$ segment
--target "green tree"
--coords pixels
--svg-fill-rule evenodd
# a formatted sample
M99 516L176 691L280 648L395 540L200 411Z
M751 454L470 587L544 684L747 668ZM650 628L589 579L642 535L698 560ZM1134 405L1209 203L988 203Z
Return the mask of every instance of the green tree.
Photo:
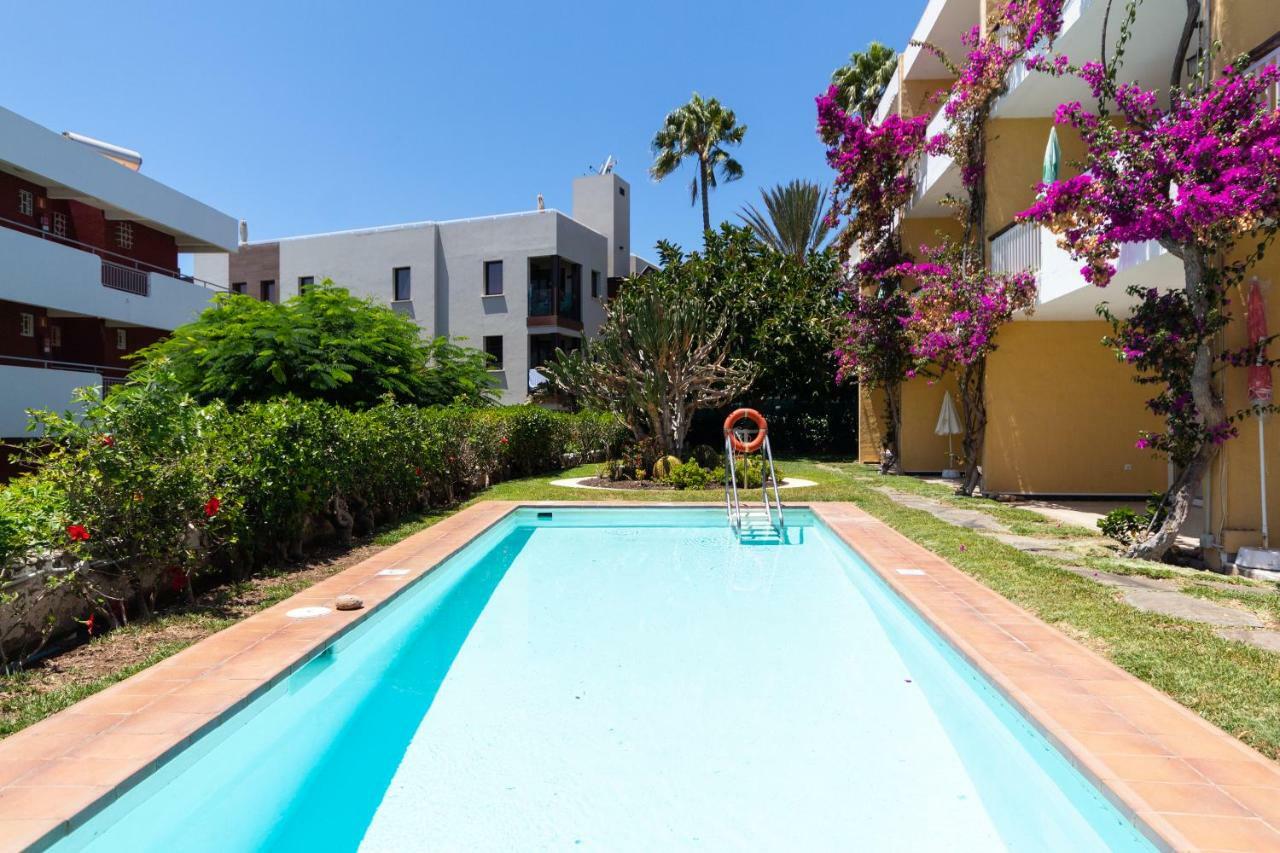
M670 264L628 282L610 304L608 316L596 339L587 341L581 351L560 352L542 368L554 388L565 390L587 406L619 415L628 425L637 439L652 439L663 454L681 455L695 411L720 406L739 396L752 382L756 370L744 359L733 356L728 316L708 301L700 283L682 264Z
M872 41L864 51L851 53L849 62L834 71L830 81L839 88L839 102L847 112L860 114L864 119L870 119L874 114L879 102L897 69L897 57L895 51L881 43Z
M318 399L357 409L373 406L388 392L401 402L429 405L462 402L481 405L493 400L484 353L458 345L445 338L424 339L418 326L411 319L366 299L358 299L328 280L279 305L236 295L219 295L214 306L164 340L139 352L142 371L161 372L202 403L220 399L230 405L291 395L304 399Z
M726 147L740 145L747 129L746 124L738 124L734 112L723 107L717 98L705 99L694 91L689 102L669 112L651 144L656 158L650 169L651 176L659 182L676 171L686 158L693 158L697 165L697 173L690 185L691 203L696 203L700 193L704 231L710 230L709 191L721 180L728 182L739 179L743 173L742 165L730 155Z
M806 180L794 180L786 184L779 184L770 189L760 188L766 212L762 214L755 206L748 203L739 217L750 227L757 240L772 250L803 260L810 253L820 251L823 247L831 228L827 221L827 191L817 184Z

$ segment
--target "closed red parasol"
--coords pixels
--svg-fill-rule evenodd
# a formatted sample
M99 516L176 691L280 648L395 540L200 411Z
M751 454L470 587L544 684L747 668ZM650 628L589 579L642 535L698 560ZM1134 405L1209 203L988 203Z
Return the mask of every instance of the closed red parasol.
M1252 282L1248 298L1247 313L1247 328L1250 344L1259 344L1258 360L1248 368L1248 390L1251 405L1268 405L1272 400L1272 382L1271 369L1265 362L1266 341L1268 334L1264 300L1259 281L1255 278Z

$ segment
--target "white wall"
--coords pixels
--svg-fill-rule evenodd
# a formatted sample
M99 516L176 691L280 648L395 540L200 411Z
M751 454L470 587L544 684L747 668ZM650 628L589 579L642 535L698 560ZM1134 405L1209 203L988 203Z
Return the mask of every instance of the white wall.
M26 431L28 422L27 409L46 409L60 412L70 409L74 389L86 386L101 387L101 377L96 373L0 365L0 437L9 438L29 437L34 434Z
M94 316L119 322L169 330L192 320L209 304L215 291L157 273L149 274L150 296L142 296L104 287L101 283L101 259L96 255L12 229L0 228L0 294L7 300Z

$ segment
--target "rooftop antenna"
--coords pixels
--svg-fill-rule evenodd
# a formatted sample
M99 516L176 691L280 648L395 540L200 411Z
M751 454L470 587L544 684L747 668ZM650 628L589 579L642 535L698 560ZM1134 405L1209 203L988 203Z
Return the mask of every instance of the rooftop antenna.
M599 169L598 174L603 175L611 174L616 164L616 162L611 154L609 154L603 164Z

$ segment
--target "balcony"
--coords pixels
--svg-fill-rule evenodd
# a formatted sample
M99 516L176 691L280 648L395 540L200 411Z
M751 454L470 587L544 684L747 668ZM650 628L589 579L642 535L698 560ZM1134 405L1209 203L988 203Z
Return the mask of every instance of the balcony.
M72 400L75 389L88 386L101 388L122 381L126 371L116 368L47 360L0 356L0 405L0 438L16 438L34 435L26 430L29 419L26 409L44 409L62 412L72 408Z
M554 327L582 331L582 265L557 256L533 258L529 260L528 309L527 326L532 327Z
M1073 259L1067 251L1058 246L1056 235L1034 223L1015 223L991 238L991 272L999 274L1027 271L1035 273L1037 285L1036 309L1030 319L1050 321L1079 321L1096 319L1096 305L1106 300L1115 312L1122 313L1136 303L1125 291L1132 284L1155 287L1160 290L1170 290L1182 285L1182 264L1155 241L1124 245L1115 263L1116 275L1107 287L1099 288L1087 282L1080 273L1081 263Z
M960 197L964 190L959 168L950 154L935 154L922 153L912 167L915 185L912 197L906 205L906 215L913 218L950 216L953 212L942 203L948 196ZM949 123L943 104L927 126L926 140L947 131Z
M1170 73L1170 59L1175 53L1185 13L1185 6L1165 1L1142 3L1138 8L1133 37L1127 45L1120 75L1121 82L1139 82L1147 88L1161 89L1167 86ZM992 118L1027 118L1052 116L1059 104L1075 101L1090 105L1092 98L1087 86L1075 77L1057 77L1029 71L1021 61L1010 70L1007 91L993 106ZM1097 57L1107 4L1098 0L1067 0L1063 8L1063 26L1052 51L1078 60ZM1118 22L1113 9L1109 45L1114 42Z
M216 287L181 275L175 271L162 270L88 245L54 236L0 219L0 279L6 283L0 298L125 323L170 330L195 318L210 303Z

